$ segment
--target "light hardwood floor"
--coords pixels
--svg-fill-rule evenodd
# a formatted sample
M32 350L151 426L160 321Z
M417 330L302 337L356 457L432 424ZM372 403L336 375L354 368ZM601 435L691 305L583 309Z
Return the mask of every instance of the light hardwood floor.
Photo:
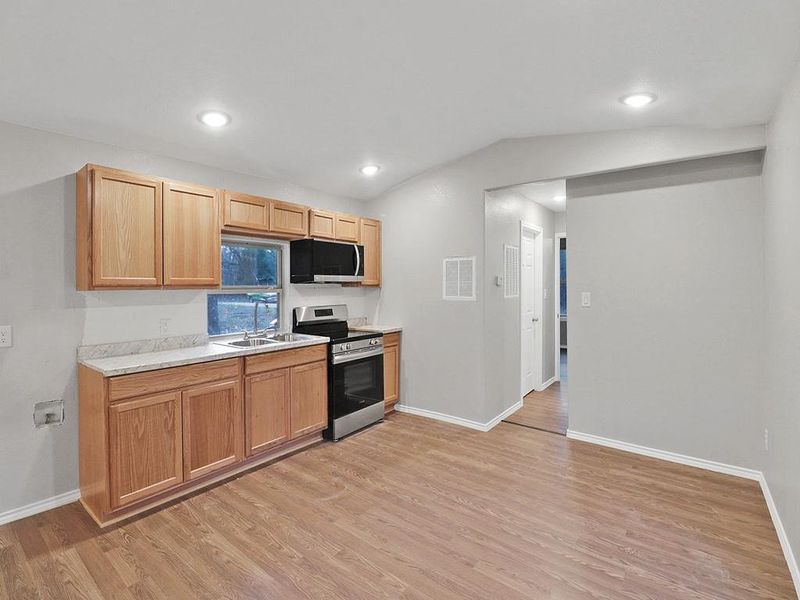
M790 576L757 483L634 455L504 423L486 434L406 414L393 414L383 423L339 443L325 443L134 520L100 531L76 503L0 527L0 597L13 599L242 598L258 599L335 598L515 599L520 598L577 599L716 599L793 598Z
M562 435L566 435L568 424L567 375L567 351L562 349L560 359L560 381L553 384L541 392L531 392L523 398L523 407L505 419L506 422L542 430Z

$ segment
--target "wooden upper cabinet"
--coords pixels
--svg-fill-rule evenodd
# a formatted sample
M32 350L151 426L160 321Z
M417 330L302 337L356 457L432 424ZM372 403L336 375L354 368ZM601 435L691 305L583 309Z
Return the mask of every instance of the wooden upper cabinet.
M220 248L219 201L217 190L210 188L173 182L165 182L163 196L164 285L180 287L218 287L220 283Z
M364 247L364 278L360 284L364 286L381 286L381 222L373 219L360 218L360 242Z
M245 421L246 452L249 457L290 440L289 404L290 392L290 368L282 368L262 374L246 377L245 382Z
M294 439L326 428L328 423L327 408L327 362L322 362L290 367L290 437Z
M110 506L114 509L153 495L183 482L182 431L180 392L173 392L165 394L135 399L114 404L108 408L109 444Z
M336 213L335 224L335 238L340 241L359 242L360 238L359 225L359 218L349 215L338 213Z
M282 202L274 200L270 200L270 232L293 236L304 237L308 236L308 207Z
M153 287L162 285L162 198L161 179L87 165L78 175L77 220L76 285L81 290L108 287Z
M242 460L244 451L243 434L243 418L240 400L240 381L237 379L198 386L182 392L183 440L183 450L184 480L191 480Z
M222 227L240 228L261 232L269 231L269 224L270 207L268 199L250 195L225 191L223 197L223 217Z
M309 212L309 236L313 238L335 239L335 228L337 215L334 212L312 209Z

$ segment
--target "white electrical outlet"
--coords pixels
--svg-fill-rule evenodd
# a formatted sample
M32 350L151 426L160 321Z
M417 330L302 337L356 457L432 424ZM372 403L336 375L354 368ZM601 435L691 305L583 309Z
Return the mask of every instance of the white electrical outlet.
M13 347L13 333L12 326L0 326L0 347Z
M766 427L764 430L764 447L765 451L769 451L769 431Z
M582 292L581 297L581 306L587 308L591 307L591 292Z

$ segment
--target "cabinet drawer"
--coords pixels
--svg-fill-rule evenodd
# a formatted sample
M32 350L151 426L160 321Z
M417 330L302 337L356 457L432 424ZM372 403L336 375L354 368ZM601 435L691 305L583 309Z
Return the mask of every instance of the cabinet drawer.
M118 376L109 379L109 398L111 402L127 398L160 392L207 382L238 377L240 373L240 358L228 359L127 375Z
M327 344L320 344L314 346L273 352L255 356L246 357L245 362L245 372L247 375L318 361L325 361L327 358Z

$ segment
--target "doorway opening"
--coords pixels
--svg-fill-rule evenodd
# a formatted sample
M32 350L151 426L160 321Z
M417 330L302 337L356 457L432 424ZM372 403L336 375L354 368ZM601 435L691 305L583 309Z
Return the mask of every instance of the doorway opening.
M504 268L495 279L506 281L502 302L507 312L516 311L519 335L517 382L505 381L516 386L516 401L522 406L504 418L505 422L529 428L565 435L568 421L566 394L566 352L561 349L562 342L566 346L566 333L561 336L561 330L566 327L566 181L562 179L523 184L491 191L487 201L487 265L492 265L491 254L502 243L505 257ZM512 294L515 286L507 283L516 270L517 292ZM506 336L511 335L510 324L507 320ZM510 220L516 216L516 233ZM498 293L496 305L499 313L500 298ZM512 391L506 387L506 394L510 396ZM508 398L505 407L514 400Z

